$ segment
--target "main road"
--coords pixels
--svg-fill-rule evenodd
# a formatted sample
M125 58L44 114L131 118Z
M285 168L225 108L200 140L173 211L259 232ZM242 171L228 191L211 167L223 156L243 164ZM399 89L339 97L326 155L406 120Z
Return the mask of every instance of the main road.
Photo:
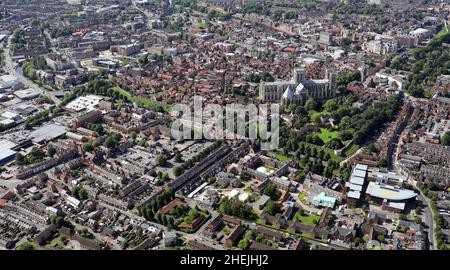
M422 203L424 205L423 209L425 216L425 222L423 222L427 225L428 229L428 233L429 245L430 250L437 250L438 248L434 230L435 230L434 214L431 208L431 201L423 195L422 191L418 189L420 192L420 196L419 194L418 198Z

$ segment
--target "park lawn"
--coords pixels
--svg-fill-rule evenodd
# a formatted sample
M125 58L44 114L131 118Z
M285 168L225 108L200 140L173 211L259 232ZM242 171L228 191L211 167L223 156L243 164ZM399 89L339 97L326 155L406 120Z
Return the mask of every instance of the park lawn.
M128 57L118 57L117 59L122 63L120 64L127 65L133 61L133 59Z
M289 161L292 159L290 158L289 157L284 155L284 154L274 151L269 151L267 154L269 157L274 158L280 161Z
M304 213L302 216L300 212L297 212L294 216L294 220L297 220L304 224L308 225L313 226L319 222L320 216L316 214L309 214Z
M227 236L231 233L232 229L226 225L225 225L221 231L222 234L226 236Z
M302 203L306 203L306 199L305 198L306 194L304 191L299 194L299 199Z
M15 250L35 250L37 247L37 245L32 242L29 239L28 241L21 244L17 246L16 246Z
M447 28L443 27L440 32L438 32L435 36L435 38L438 38L446 34L450 31L450 26L447 26Z
M427 91L424 91L423 96L424 94L424 98L429 99L433 98L432 97L432 93Z
M321 140L325 143L326 143L339 136L339 132L337 131L331 131L330 129L324 128L320 128L320 133L317 133L317 134Z
M208 24L206 23L200 23L197 25L199 29L207 29L208 28Z
M345 157L348 157L354 154L360 147L356 144L352 143L352 144L344 153Z
M336 161L334 162L339 162L343 160L343 158L335 154L334 151L328 148L324 147L321 148L325 150L324 151L330 155L331 160Z
M61 235L51 240L46 246L48 247L52 247L56 246L65 247L65 245L62 240L62 236Z
M331 113L325 110L324 110L320 112L318 112L313 110L308 112L310 119L312 119L316 117L316 116L318 117L326 115L331 116Z
M148 108L149 109L156 110L161 104L157 102L153 101L149 99L143 98L133 95L127 91L117 86L116 86L112 88L112 90L121 94L127 97L129 101L142 105Z

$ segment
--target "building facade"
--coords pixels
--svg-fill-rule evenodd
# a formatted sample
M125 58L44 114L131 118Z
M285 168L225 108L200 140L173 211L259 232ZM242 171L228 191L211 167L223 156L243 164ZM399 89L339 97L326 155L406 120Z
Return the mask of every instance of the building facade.
M306 79L305 77L306 73L304 68L294 69L293 77L290 80L270 82L261 82L260 87L259 94L261 102L279 102L284 105L293 104L303 105L310 97L316 100L328 99L336 96L336 74L331 72L327 73L327 78L323 79L315 80Z

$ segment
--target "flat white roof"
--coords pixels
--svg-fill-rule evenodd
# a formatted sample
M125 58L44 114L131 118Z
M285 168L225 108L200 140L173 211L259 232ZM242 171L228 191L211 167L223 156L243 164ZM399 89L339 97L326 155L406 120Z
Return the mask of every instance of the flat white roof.
M11 124L15 123L15 121L11 119L4 119L0 121L0 123L6 125L6 126Z
M399 181L406 181L406 177L401 175L398 175L394 173L390 172L386 173L378 171L374 172L371 174L377 177L377 178L390 179L396 180Z
M410 32L411 35L420 34L428 33L430 31L428 30L423 28L419 28Z
M240 194L238 198L239 200L243 202L247 200L249 196L248 193L244 192L245 193Z
M412 190L405 189L401 188L398 188L384 184L380 184L375 182L370 182L367 188L366 193L370 195L371 196L383 199L385 199L393 201L399 201L408 200L413 198L417 196L417 194Z
M387 205L392 208L403 210L404 210L405 207L405 203L393 202L388 202L388 204Z
M353 176L351 177L349 182L352 184L361 186L364 185L364 178L359 177L355 176Z
M16 146L16 144L8 140L0 140L0 151L4 151L6 149L10 149Z
M65 108L76 111L88 110L92 109L96 106L97 106L99 102L104 98L99 96L93 95L89 95L85 96L79 97L71 102L65 106Z
M17 117L20 116L16 113L8 111L6 111L2 113L1 116L8 119L12 119Z
M365 178L367 173L366 171L360 170L355 168L353 171L352 176L356 176L358 177Z
M236 189L232 189L234 190L231 190L227 196L229 197L227 198L232 198L236 196L239 192L240 191Z
M362 171L366 171L368 170L368 166L364 164L356 164L355 169L362 170Z
M208 185L208 183L206 182L204 183L198 187L186 197L191 198L202 189Z
M38 96L42 93L41 92L37 90L32 88L27 88L29 89L19 90L14 92L14 95L21 99L37 97Z
M2 75L1 77L0 75L0 80L6 83L7 82L16 82L17 80L17 78L13 75Z
M78 207L78 206L80 203L80 201L74 197L70 196L67 196L66 199L66 201L76 207Z
M358 191L351 191L347 193L347 197L350 198L356 199L360 199L361 193Z
M36 186L33 186L29 188L28 187L27 191L33 194L34 194L38 192L38 190Z
M362 186L360 185L353 184L349 182L347 182L345 186L348 187L349 187L350 190L358 191L361 192L362 190Z
M14 151L10 149L1 149L0 156L0 160L5 160L3 159L9 158L17 153L15 152L17 151Z

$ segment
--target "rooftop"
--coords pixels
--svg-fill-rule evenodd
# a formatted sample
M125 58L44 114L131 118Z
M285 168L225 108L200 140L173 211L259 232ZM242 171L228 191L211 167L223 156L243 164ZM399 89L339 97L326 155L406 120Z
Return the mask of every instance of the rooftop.
M347 187L351 190L357 191L361 192L362 190L362 186L360 185L350 183L352 182L348 182L344 185Z
M371 174L377 178L388 180L396 180L400 182L404 182L406 181L406 177L399 175L398 175L394 173L386 172L388 173L377 171L373 172Z
M367 172L363 170L358 170L360 169L355 168L352 173L352 176L356 176L358 177L365 178L366 176L366 174Z
M363 178L356 176L352 176L349 181L352 184L361 186L364 185L364 178Z
M57 138L63 135L67 132L66 127L60 125L54 124L49 124L41 127L31 132L31 136L33 137L33 142L39 143L43 141L49 141Z
M334 207L336 202L336 198L329 196L328 196L323 192L320 193L312 198L312 203L316 205L333 208Z
M360 199L361 195L362 194L358 191L357 191L352 190L348 192L347 195L348 198L359 199Z
M29 99L37 97L41 94L41 92L37 90L32 88L27 88L29 89L15 91L14 93L18 98L23 99Z
M384 184L380 184L375 182L370 182L367 188L366 193L374 197L385 199L393 201L402 201L411 199L416 197L417 195L413 190L409 190L395 187Z
M79 111L92 109L96 106L97 106L99 102L103 99L103 97L92 95L89 95L85 96L79 97L68 104L64 107L67 109L79 112Z
M261 196L259 200L257 202L258 205L262 206L266 204L270 199L270 197L266 195L262 195L264 196Z
M355 169L363 171L367 171L368 170L368 166L364 164L356 164Z

